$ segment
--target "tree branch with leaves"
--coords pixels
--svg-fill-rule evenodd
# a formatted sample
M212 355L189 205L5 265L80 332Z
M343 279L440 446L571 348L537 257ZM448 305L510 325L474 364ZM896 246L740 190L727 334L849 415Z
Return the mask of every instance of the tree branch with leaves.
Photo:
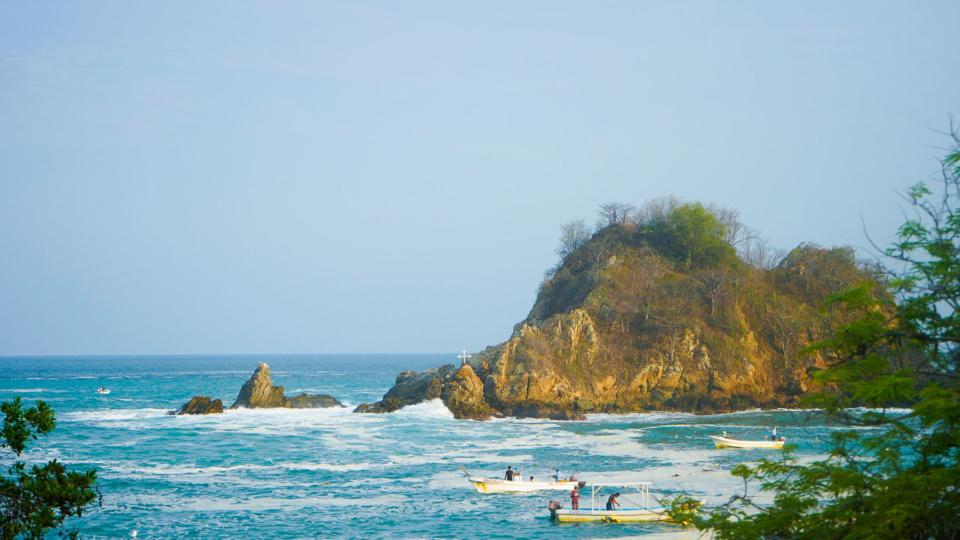
M24 409L20 398L16 397L12 401L0 403L0 411L4 416L3 430L0 434L0 451L6 450L14 455L14 461L0 478L0 536L4 539L22 538L41 539L52 529L60 529L66 519L72 516L81 516L86 509L99 500L100 496L96 486L96 470L71 471L61 462L54 460L42 465L29 466L20 459L30 441L51 432L56 426L54 411L43 401L37 401L33 407ZM73 538L78 535L76 530L59 530L60 535Z
M821 408L828 419L858 426L872 426L872 430L835 430L826 458L810 463L799 463L789 447L778 459L765 459L755 466L739 465L732 472L744 480L744 492L713 508L703 508L696 499L682 495L669 502L673 518L713 532L719 538L840 538L919 539L960 537L960 280L960 138L954 130L951 149L942 162L942 186L935 190L922 183L911 187L906 196L915 214L899 228L897 241L883 253L905 267L889 281L896 298L881 293L869 283L830 297L825 308L844 312L846 323L808 351L820 354L829 366L813 375L822 390L806 399L807 405ZM773 498L772 504L758 504L746 489L751 482ZM907 405L907 413L889 409L892 405Z

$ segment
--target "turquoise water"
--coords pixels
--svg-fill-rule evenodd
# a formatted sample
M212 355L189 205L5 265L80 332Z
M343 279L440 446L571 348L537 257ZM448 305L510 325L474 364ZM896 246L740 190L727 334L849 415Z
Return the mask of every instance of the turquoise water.
M301 392L328 393L351 405L379 399L402 369L421 369L455 361L453 355L383 355L0 358L0 401L19 395L29 402L42 398L57 410L58 429L35 444L25 457L37 461L57 458L73 465L98 468L104 504L72 524L86 537L127 537L136 529L139 538L294 538L298 537L401 538L604 538L650 534L685 535L681 528L664 524L602 525L556 525L548 519L547 503L551 498L570 503L564 492L511 495L477 495L458 470L461 465L478 474L501 476L507 464L537 477L546 477L554 466L588 481L652 481L655 495L686 492L718 503L738 491L740 483L728 473L734 464L767 455L760 451L714 450L708 436L724 430L734 435L759 439L774 423L803 456L819 456L833 428L809 412L757 411L705 416L671 413L593 415L583 422L532 420L457 421L439 402L424 403L384 415L356 415L349 410L240 410L204 417L169 416L165 413L199 394L222 398L228 406L261 359L269 362L274 383L284 385L288 395ZM110 396L96 395L98 385L112 389Z

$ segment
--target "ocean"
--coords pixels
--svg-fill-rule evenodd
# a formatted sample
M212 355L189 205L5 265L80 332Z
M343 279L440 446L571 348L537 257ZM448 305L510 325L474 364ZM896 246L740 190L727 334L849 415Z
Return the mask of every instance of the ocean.
M508 464L526 476L545 478L555 469L587 481L625 482L652 481L655 496L689 493L715 504L742 490L742 483L728 472L734 465L774 454L761 450L715 450L708 435L723 432L746 438L763 438L774 424L804 459L822 456L833 427L814 412L777 410L711 415L654 412L619 415L591 415L583 422L499 419L484 422L455 420L439 400L411 406L390 414L353 414L352 406L380 399L400 371L457 363L456 353L411 355L389 354L321 355L147 356L0 358L0 401L20 396L29 404L40 398L56 409L57 430L33 443L23 457L28 461L60 460L73 466L97 468L103 505L68 523L88 538L162 538L610 538L630 536L697 537L697 533L669 524L556 524L550 521L547 504L552 498L570 506L565 491L517 495L481 495L462 477L461 466L478 475L501 477ZM269 363L274 384L284 385L287 395L303 392L331 394L350 406L342 409L270 410L231 410L216 416L167 416L196 394L217 397L228 407L261 360ZM94 392L101 385L112 390L106 397ZM7 451L0 465L6 467L12 458ZM590 504L588 489L580 505Z

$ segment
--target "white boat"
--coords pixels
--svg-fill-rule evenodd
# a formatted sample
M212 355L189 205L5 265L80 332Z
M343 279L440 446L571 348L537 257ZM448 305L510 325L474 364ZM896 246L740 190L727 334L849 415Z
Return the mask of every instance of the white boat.
M514 480L480 477L471 475L466 469L462 469L467 480L473 485L477 492L486 494L497 493L528 493L546 490L564 490L569 491L575 487L583 487L587 483L575 479L571 480L550 480L546 481L524 480L518 474Z
M781 449L786 441L782 437L777 440L740 440L724 436L710 435L717 448L739 448L746 449L750 448L771 449Z
M549 507L551 514L551 518L559 523L581 523L588 522L611 523L632 523L662 521L669 521L670 517L664 507L651 507L649 488L652 482L638 482L634 483L591 483L590 508L565 509L555 501L551 501ZM603 488L633 489L634 493L619 497L621 506L612 510L606 510L606 500L598 499L597 494Z
M107 395L112 391L104 387L100 387L96 389L96 393L102 395Z

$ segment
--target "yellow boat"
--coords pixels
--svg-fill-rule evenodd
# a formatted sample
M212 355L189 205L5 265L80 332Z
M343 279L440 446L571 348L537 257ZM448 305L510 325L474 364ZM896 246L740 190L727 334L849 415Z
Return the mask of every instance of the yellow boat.
M663 507L649 507L650 494L649 490L650 482L638 482L629 484L617 483L591 483L591 497L589 509L565 509L552 500L549 506L551 518L560 523L584 523L589 522L614 524L665 521L671 519ZM597 494L603 487L631 488L637 491L631 496L623 496L625 505L613 510L605 510L605 501L599 508Z

